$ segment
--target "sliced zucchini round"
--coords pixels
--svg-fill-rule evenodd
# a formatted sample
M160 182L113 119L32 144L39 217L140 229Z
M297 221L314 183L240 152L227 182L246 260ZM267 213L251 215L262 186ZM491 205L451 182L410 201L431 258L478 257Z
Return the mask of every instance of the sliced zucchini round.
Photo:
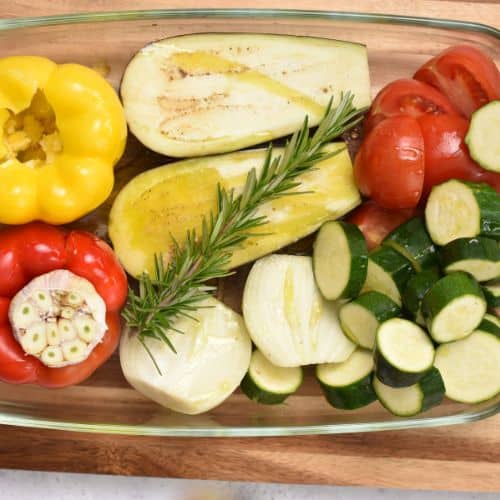
M301 384L303 379L302 367L279 367L273 364L258 350L254 350L252 354L248 371L242 381L240 385L241 390L251 399L262 404L279 404L286 400L287 397L297 391Z
M489 308L492 309L500 308L500 282L496 282L494 283L482 285L482 289L485 297Z
M500 393L500 339L497 335L481 330L477 330L464 339L439 346L436 353L435 364L443 376L446 389L446 396L455 401L472 404L481 402L489 399Z
M347 360L341 363L337 363L321 364L316 367L316 375L327 401L336 408L352 410L365 406L377 399L371 383L371 376L373 369L373 358L371 353L362 349L357 349Z
M500 339L500 319L495 316L490 314L486 314L481 322L477 328L477 330L490 333L496 336Z
M433 365L435 351L432 341L424 330L413 322L399 318L392 318L381 324L377 331L375 350L375 372L380 381L392 387L406 387L417 383Z
M438 245L444 245L458 238L467 237L471 238L482 234L496 239L500 238L500 197L492 187L483 183L472 183L453 179L433 187L428 199L425 211L426 225L433 242Z
M315 278L319 289L324 297L329 300L344 299L352 298L358 295L366 279L368 260L366 242L364 236L356 225L339 221L329 221L322 225L315 240L313 255L313 265Z
M383 383L375 376L373 380L373 386L376 394L380 402L388 411L397 416L408 417L418 414L440 404L444 398L445 392L444 382L438 369L432 367L417 383L408 387L400 388L394 388Z
M389 297L401 307L401 295L410 277L415 273L412 265L408 259L392 248L387 246L383 246L372 251L369 255L367 277L362 292L371 291L377 291L383 293Z
M353 342L362 347L369 349L374 349L376 332L380 323L386 320L399 315L401 311L400 307L391 299L387 296L379 292L371 291L363 294L352 301L342 306L339 312L340 323L343 331Z
M466 337L478 326L486 312L486 302L479 285L473 277L466 273L459 271L450 274L440 279L427 293L422 302L422 310L430 335L436 342L441 343L453 341Z
M460 238L452 241L440 249L440 252L443 268L446 273L457 271L465 271L472 275L477 281L482 282L498 278L500 275L500 249L496 240L479 236L472 238Z
M439 272L434 269L428 269L419 273L418 273L410 278L402 296L403 305L417 323L423 326L426 326L426 324L421 311L421 304L423 299L427 293L440 278Z
M500 100L496 100L490 102L476 111L472 114L468 132L465 137L465 142L468 147L470 155L479 165L488 170L495 172L500 172Z
M382 244L390 246L400 253L410 261L417 272L430 268L437 268L439 264L437 251L427 231L423 220L419 217L415 217L410 219L395 229L383 240Z

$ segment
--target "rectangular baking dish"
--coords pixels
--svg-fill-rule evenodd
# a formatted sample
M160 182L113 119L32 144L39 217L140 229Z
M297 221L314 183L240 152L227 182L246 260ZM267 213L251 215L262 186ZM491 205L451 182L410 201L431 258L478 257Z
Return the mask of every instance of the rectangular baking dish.
M244 32L277 33L326 37L363 43L368 49L373 94L390 81L399 77L409 77L422 62L448 46L459 43L470 43L480 46L500 63L500 31L492 27L472 23L422 18L335 12L239 9L235 10L164 10L85 14L0 20L0 57L15 55L42 55L59 62L75 62L103 69L113 86L118 87L124 67L135 52L151 41L180 34L202 32ZM500 397L475 406L467 406L448 402L420 416L405 419L393 417L377 403L353 412L335 410L326 403L310 371L299 392L277 407L259 406L238 391L219 407L204 415L188 416L173 413L148 400L131 388L122 376L118 359L117 354L88 380L79 386L56 390L0 384L0 424L77 431L140 435L177 436L273 436L346 433L426 427L466 423L494 415L500 411ZM126 153L118 166L115 193L132 176L145 169L165 163L166 159L147 151L131 137ZM76 224L105 237L107 214L111 200ZM233 279L224 285L222 294L237 309Z

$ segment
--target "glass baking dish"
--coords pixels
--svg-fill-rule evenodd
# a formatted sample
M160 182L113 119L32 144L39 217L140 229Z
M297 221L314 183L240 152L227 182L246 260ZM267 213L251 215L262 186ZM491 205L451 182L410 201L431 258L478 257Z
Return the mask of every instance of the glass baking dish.
M150 41L183 33L239 31L319 36L361 42L368 47L373 94L386 83L398 77L409 77L421 63L449 45L465 42L480 46L500 63L500 30L480 24L433 19L334 12L238 9L234 10L165 10L67 15L46 17L0 20L0 57L25 54L48 56L58 62L76 62L104 69L112 85L118 86L124 67L135 52ZM500 411L500 397L475 406L467 406L448 402L420 416L405 419L393 417L377 403L353 412L335 410L326 403L310 370L298 393L289 398L285 404L275 407L258 405L237 392L219 407L204 415L188 416L173 413L148 400L130 387L122 376L118 359L117 354L88 380L79 386L56 390L0 384L0 424L78 431L140 435L187 436L272 436L345 433L451 425L483 419ZM167 159L147 151L131 137L127 150L118 167L115 192L132 176L142 170L165 163ZM111 198L105 205L75 224L104 236ZM237 277L223 283L221 294L238 310Z

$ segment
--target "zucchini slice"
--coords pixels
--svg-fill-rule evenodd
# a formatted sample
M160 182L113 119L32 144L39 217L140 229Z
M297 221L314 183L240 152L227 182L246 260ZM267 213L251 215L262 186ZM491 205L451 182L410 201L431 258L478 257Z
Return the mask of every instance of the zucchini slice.
M485 297L489 308L492 309L500 308L500 282L496 282L494 283L482 285L482 289Z
M394 387L405 387L415 384L432 366L435 353L433 343L425 331L413 322L399 318L392 318L381 324L377 331L375 349L375 372L378 379L385 384Z
M369 255L367 277L362 292L371 291L377 291L383 293L389 297L400 306L402 305L401 295L410 277L415 273L412 265L408 259L392 248L387 246L383 246L372 251Z
M376 400L376 396L371 383L371 377L373 369L373 358L370 352L358 348L347 360L341 363L337 363L321 364L316 367L316 375L326 399L333 407L341 409L351 410L363 407Z
M353 342L362 347L369 349L374 349L376 332L381 323L393 317L399 316L401 309L394 301L387 296L377 291L371 291L363 294L340 308L339 317L341 326L344 332Z
M486 314L481 322L477 328L479 330L493 334L500 339L500 319L495 316L490 314Z
M446 273L457 271L465 271L472 275L477 281L482 282L492 280L500 277L500 248L497 241L489 238L481 237L473 238L460 238L452 241L440 249L441 260L443 268Z
M402 298L403 304L405 308L410 314L416 323L422 326L427 326L421 311L422 300L435 283L440 279L440 275L438 271L434 269L427 269L411 277L406 285Z
M286 35L247 33L199 33L168 38L151 43L140 50L129 63L123 75L120 91L128 124L132 133L148 148L165 155L176 157L200 156L237 150L287 135L300 128L305 115L309 116L310 126L316 126L323 115L330 98L334 94L334 107L338 104L341 92L349 90L355 95L354 104L358 108L370 105L370 83L366 47L360 44L329 39Z
M382 244L390 246L400 253L410 261L417 272L421 271L428 268L434 268L438 267L439 263L437 251L426 229L425 224L420 217L415 217L410 219L395 229L383 240Z
M489 399L500 393L500 338L498 334L485 331L484 327L475 331L465 339L439 346L436 353L435 364L442 374L446 389L446 396L452 400L464 403L478 403Z
M290 255L270 255L259 260L254 264L248 276L244 290L242 307L247 328L254 343L269 361L278 366L288 367L345 361L357 347L345 336L340 326L338 315L339 304L325 300L317 288L314 278L311 257Z
M303 379L302 367L297 367L287 368L274 365L258 350L254 350L252 354L248 371L242 381L240 385L241 390L251 399L262 404L279 404L285 401L287 397L297 391L301 384Z
M489 103L480 108L472 114L468 132L465 137L465 142L468 147L470 155L476 162L484 168L491 171L500 173L500 99Z
M436 342L441 343L453 341L466 337L478 326L486 312L486 303L480 287L474 278L467 273L459 271L450 274L440 279L427 293L422 302L422 310L430 335Z
M244 151L223 155L180 161L145 171L134 178L119 192L112 206L109 216L109 234L115 251L128 273L136 277L144 273L154 271L154 254L162 254L166 267L175 248L173 238L182 246L188 229L195 228L200 231L202 218L217 208L217 187L221 184L227 191L234 189L237 193L242 189L247 175L252 169L261 172L266 153L266 149ZM250 237L234 250L229 268L233 268L273 252L314 232L326 221L338 218L356 207L361 201L354 179L352 165L348 151L344 150L336 155L316 164L314 170L306 173L300 177L301 185L295 188L293 200L285 195L259 207L257 215L267 217L268 223L256 229L256 233L266 233L262 236ZM342 143L333 143L325 147L325 151L333 152L346 146ZM279 147L273 150L273 158L284 152Z
M483 183L472 183L453 179L433 187L429 196L425 210L426 225L433 242L438 245L444 245L458 238L467 237L471 238L480 235L500 239L500 197L492 187Z
M397 416L405 417L409 417L425 411L441 403L445 394L445 386L439 370L433 366L417 383L408 387L400 388L395 388L382 383L376 376L373 380L373 386L376 394L380 402L388 411Z
M365 238L357 226L346 222L328 221L320 228L314 244L313 259L314 274L318 287L325 298L329 300L335 300L339 298L352 298L358 295L365 281L367 272L367 250Z

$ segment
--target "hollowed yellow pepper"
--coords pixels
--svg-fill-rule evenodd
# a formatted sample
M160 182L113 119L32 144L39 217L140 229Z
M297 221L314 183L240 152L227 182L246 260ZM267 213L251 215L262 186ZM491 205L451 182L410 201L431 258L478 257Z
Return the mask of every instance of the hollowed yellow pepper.
M57 224L70 222L86 214L102 203L111 193L114 180L114 166L122 154L125 146L127 130L122 106L113 88L95 70L76 64L57 64L45 58L32 56L17 56L0 59L0 223L18 224L36 220Z

